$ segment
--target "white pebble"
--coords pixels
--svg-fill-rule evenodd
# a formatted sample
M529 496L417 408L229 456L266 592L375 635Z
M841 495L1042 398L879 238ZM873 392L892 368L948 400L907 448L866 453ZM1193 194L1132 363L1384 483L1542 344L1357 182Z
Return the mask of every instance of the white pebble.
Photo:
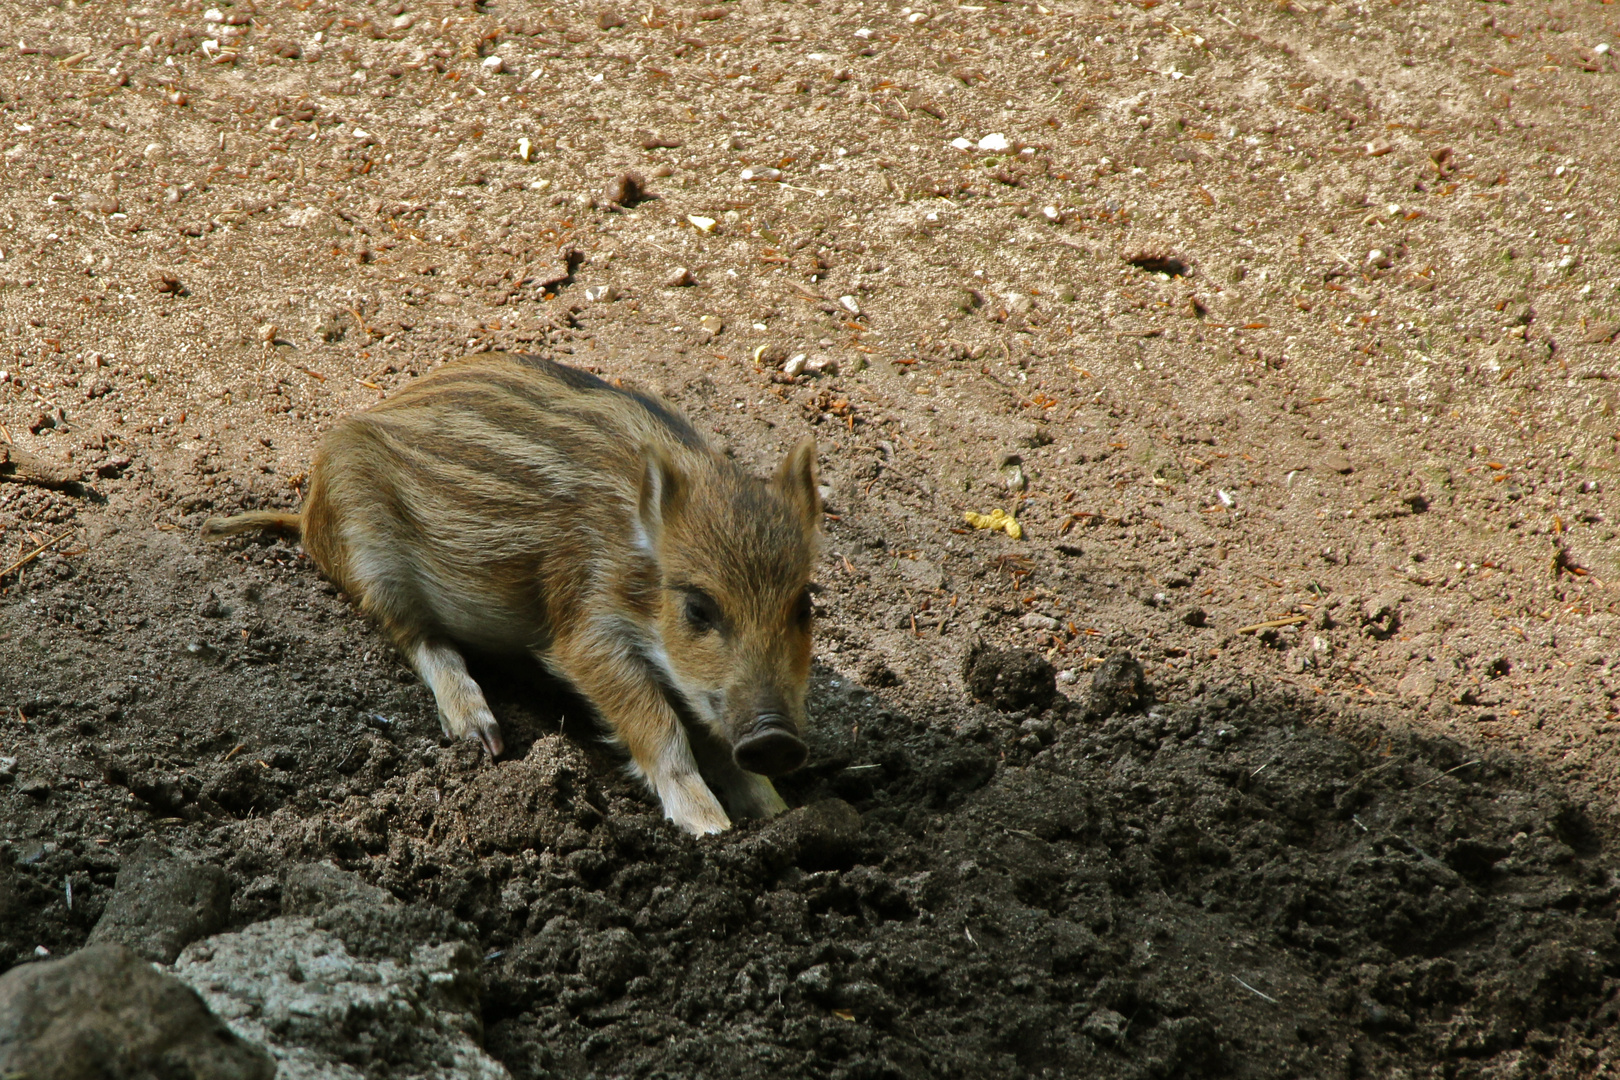
M872 29L863 27L854 32L854 36L863 40L870 39L873 35L874 31Z
M1593 51L1598 55L1607 55L1611 50L1611 46L1607 43L1602 43L1594 47Z
M844 295L839 298L840 303L850 314L858 316L862 313L856 299L853 295Z
M1027 629L1047 631L1056 630L1059 625L1058 620L1036 612L1030 612L1019 618L1020 625Z
M974 144L965 137L959 137L951 141L950 146L956 149L965 151L972 149Z
M1004 135L997 133L991 133L980 139L977 145L980 151L999 152L1009 149L1011 144Z
M783 373L791 377L795 377L803 373L806 367L807 361L806 355L801 353L791 357L783 366Z
M204 13L203 17L205 22L214 23L223 23L225 18L222 12L216 8L210 8Z
M485 58L482 63L482 67L491 74L500 74L504 69L504 61L502 57L498 55L492 55Z
M780 181L783 174L779 169L766 167L762 168L746 168L741 172L740 177L743 181L756 181L769 182Z
M714 230L716 223L716 219L693 215L688 215L687 219L691 225L701 233L708 234Z
M526 162L530 161L532 148L532 144L530 139L526 137L521 137L518 142L518 155L522 161Z

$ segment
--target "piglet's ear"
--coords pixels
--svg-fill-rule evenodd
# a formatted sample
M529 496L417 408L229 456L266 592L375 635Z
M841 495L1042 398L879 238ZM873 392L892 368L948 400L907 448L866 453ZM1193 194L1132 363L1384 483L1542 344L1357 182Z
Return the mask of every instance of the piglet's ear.
M647 547L656 548L666 527L678 513L685 499L687 488L686 478L664 448L648 444L642 451L644 466L638 497L638 521L640 528L639 540Z
M813 439L807 436L798 442L787 454L777 470L772 482L785 499L797 510L808 528L820 529L822 510L816 468L816 447Z

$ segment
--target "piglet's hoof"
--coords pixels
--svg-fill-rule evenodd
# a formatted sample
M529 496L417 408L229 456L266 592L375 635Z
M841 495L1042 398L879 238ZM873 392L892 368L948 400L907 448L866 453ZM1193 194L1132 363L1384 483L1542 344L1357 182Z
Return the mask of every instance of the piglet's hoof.
M768 714L759 718L750 732L734 745L734 761L744 770L768 777L777 776L792 772L803 765L808 755L807 748L794 732L793 726L784 716Z

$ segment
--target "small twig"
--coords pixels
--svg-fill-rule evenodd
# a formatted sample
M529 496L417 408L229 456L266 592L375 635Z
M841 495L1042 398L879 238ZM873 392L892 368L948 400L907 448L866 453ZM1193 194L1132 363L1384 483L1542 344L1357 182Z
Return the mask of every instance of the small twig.
M1482 764L1483 759L1476 759L1445 771L1430 779L1414 786L1412 790L1416 790L1436 782L1441 779L1465 768L1475 765Z
M14 445L14 441L9 432L5 427L3 423L0 423L0 436L3 436L5 441L9 445Z
M1265 629L1284 627L1301 623L1308 621L1309 615L1298 615L1284 618L1269 620L1240 628L1234 633L1242 634L1253 633Z
M1261 991L1250 985L1234 974L1229 973L1229 977L1243 987L1259 997L1273 1004L1281 1004L1279 1000Z
M1271 764L1276 762L1281 756L1280 751L1269 760L1253 771L1250 775L1251 779L1258 776L1262 772Z
M227 753L222 760L222 762L227 762L239 752L245 748L246 743L240 743Z
M29 563L50 548L72 534L72 529L40 545L33 550L4 569L0 571L0 578L7 576Z

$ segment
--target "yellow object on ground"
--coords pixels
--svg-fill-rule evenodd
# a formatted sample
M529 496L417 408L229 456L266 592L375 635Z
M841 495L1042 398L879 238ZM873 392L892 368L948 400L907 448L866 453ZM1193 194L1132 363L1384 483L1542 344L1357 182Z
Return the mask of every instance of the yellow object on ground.
M975 529L985 529L1005 532L1010 538L1017 540L1022 538L1022 529L1015 517L998 508L985 515L968 510L964 515L964 520Z

